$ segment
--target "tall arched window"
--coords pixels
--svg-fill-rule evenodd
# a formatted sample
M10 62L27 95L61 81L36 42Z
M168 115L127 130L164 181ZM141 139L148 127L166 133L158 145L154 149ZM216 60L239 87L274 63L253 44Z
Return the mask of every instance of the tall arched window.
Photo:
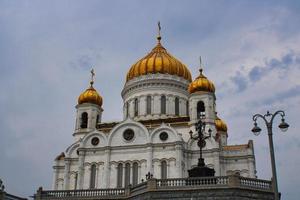
M146 103L146 112L147 114L151 114L151 96L147 96Z
M125 187L129 186L130 182L130 163L126 163L125 166Z
M166 96L164 95L162 96L161 97L161 114L166 114Z
M81 128L87 128L88 120L88 113L87 112L83 112L81 115Z
M91 167L90 180L90 189L94 189L95 188L96 176L96 166L94 163Z
M175 115L179 115L179 99L177 96L175 99Z
M96 120L96 128L98 123L99 123L100 119L100 115L98 113Z
M189 101L186 101L186 113L188 117L189 114Z
M133 186L138 184L138 163L136 162L134 162L132 167L133 171L132 169L133 172L132 177L132 184Z
M138 116L138 100L137 97L134 101L134 116Z
M197 104L197 119L200 119L204 114L205 116L205 106L203 101L199 101Z
M128 117L129 113L129 103L127 101L125 105L126 113L126 119Z
M121 163L119 163L117 169L117 187L120 188L121 188L123 184L122 185L123 175L123 164Z
M162 161L161 164L161 179L166 179L167 177L167 162L166 161Z

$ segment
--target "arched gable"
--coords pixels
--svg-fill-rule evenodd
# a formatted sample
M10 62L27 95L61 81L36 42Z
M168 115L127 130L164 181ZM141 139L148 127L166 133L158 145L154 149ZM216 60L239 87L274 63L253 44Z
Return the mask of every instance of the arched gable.
M80 140L77 141L70 146L66 149L66 157L72 158L77 157L77 149L80 145Z
M108 146L120 146L137 145L149 143L150 139L149 138L149 133L147 129L144 125L129 118L127 118L127 119L113 128L110 133L108 139ZM125 139L123 135L125 130L128 130L126 129L131 129L134 133L134 135L132 139L128 140Z
M80 147L89 148L87 147L94 148L99 147L103 147L107 146L107 142L108 140L106 135L102 132L95 130L95 131L88 133L83 139L80 145ZM99 140L98 144L97 145L93 145L92 143L92 139L94 138L98 138Z
M161 126L158 127L151 132L150 137L150 142L152 143L156 143L171 142L182 141L182 139L181 137L174 128L171 127L166 125L167 124L162 123ZM163 140L160 138L160 134L164 132L167 133L168 136L166 140Z

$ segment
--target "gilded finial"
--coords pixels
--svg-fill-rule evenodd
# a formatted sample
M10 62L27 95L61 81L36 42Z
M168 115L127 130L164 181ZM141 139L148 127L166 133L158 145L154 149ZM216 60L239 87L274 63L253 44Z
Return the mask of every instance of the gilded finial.
M159 43L161 39L161 28L160 21L158 21L158 34L157 39Z
M95 74L93 67L90 72L91 72L91 81L90 82L91 86L93 86Z

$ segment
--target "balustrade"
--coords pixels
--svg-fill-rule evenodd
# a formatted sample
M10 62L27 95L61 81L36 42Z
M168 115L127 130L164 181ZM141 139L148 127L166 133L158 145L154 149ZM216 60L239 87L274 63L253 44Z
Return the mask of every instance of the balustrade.
M141 183L133 187L126 188L102 189L96 189L74 190L55 190L43 191L41 188L36 195L36 199L81 199L97 197L97 199L103 199L107 197L123 198L127 196L135 195L143 193L149 190L156 191L167 189L175 190L179 188L183 189L187 189L191 188L196 189L214 188L223 187L221 188L239 187L247 189L252 189L263 190L272 192L272 182L270 181L244 177L234 175L230 176L208 177L182 178L160 179L151 179L146 182Z

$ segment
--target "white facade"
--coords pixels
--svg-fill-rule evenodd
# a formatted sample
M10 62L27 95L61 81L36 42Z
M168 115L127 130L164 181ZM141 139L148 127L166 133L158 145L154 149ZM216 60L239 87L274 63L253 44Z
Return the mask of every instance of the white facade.
M129 184L133 185L141 182L146 179L146 175L149 171L156 178L183 178L188 177L188 170L197 165L199 154L199 148L196 141L190 139L189 131L195 133L195 124L198 120L197 107L200 100L204 103L205 113L206 130L211 129L212 133L210 138L206 140L206 145L203 151L203 156L207 165L215 170L215 176L223 176L238 172L242 176L256 178L255 160L252 140L248 144L227 146L227 132L217 132L215 121L216 117L216 99L214 93L201 91L189 94L188 89L190 81L175 75L155 73L139 76L127 81L121 94L124 102L123 111L123 121L108 123L101 122L103 109L98 105L90 103L84 103L76 106L77 111L74 136L74 143L67 148L64 154L57 157L54 164L53 189L58 190L124 187ZM87 120L83 126L83 113L87 114Z
M106 124L99 122L96 129L96 120L98 114L101 121L102 108L94 104L85 103L77 106L77 113L76 126L74 135L75 141L66 151L65 156L55 159L53 189L88 189L91 185L91 166L96 165L95 182L95 188L117 188L118 170L118 165L122 163L122 186L125 186L126 163L130 165L129 177L131 185L133 181L133 174L137 175L136 180L139 184L149 171L156 178L162 178L162 161L166 162L167 178L180 178L188 176L187 170L197 165L199 154L199 148L196 141L190 139L189 130L195 132L193 123L197 121L197 103L200 99L205 105L206 122L212 131L212 135L204 149L204 157L207 165L215 169L217 177L237 172L246 177L255 177L255 161L252 143L238 146L222 146L220 141L216 141L216 129L214 124L215 116L215 99L214 94L201 92L190 95L187 91L188 81L169 75L158 74L139 77L127 83L124 88L122 94L124 101L124 121ZM80 128L81 112L87 112L89 117L87 128ZM164 94L166 98L166 114L161 114L161 98ZM134 134L132 139L126 140L122 134L128 129L133 130ZM151 112L147 115L147 96L151 96ZM138 115L134 117L134 99L138 99ZM175 98L179 98L179 113L175 114ZM161 140L159 135L163 132L167 133L168 137L165 141ZM226 134L221 134L222 143L226 145ZM92 144L92 138L99 138L97 146ZM165 119L170 123L163 123ZM128 101L129 108L125 106ZM137 165L137 169L132 166Z

